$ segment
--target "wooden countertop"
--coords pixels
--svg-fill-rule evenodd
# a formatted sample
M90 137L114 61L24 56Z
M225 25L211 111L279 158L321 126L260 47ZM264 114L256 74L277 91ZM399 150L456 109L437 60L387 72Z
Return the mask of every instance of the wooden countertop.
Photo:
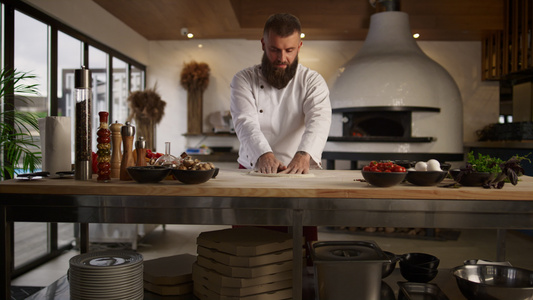
M115 179L108 183L99 183L95 180L85 181L78 181L71 179L53 179L47 178L31 181L14 179L0 182L0 194L38 194L61 195L124 195L157 196L251 197L306 198L403 199L483 200L515 200L533 201L533 177L522 176L516 187L507 182L503 189L486 189L479 187L446 188L437 186L428 187L416 186L406 182L393 187L384 188L374 187L364 182L356 181L363 178L360 171L346 170L313 170L314 177L299 178L250 176L247 170L229 169L221 169L217 177L203 184L187 185L175 180L165 180L156 184L140 184L133 181L122 181ZM445 179L442 184L452 183L451 179Z

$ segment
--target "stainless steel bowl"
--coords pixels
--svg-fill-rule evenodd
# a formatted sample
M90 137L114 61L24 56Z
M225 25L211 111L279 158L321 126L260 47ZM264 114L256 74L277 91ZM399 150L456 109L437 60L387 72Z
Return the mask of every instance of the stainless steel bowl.
M533 300L533 271L514 267L495 265L463 265L453 269L452 273L455 278L460 290L465 297L470 300L506 300L510 299L517 300Z

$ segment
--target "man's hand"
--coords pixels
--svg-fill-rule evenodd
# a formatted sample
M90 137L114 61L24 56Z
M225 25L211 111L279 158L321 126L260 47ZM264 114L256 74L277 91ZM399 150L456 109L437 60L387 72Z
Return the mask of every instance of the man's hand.
M267 152L259 157L259 158L256 165L256 170L260 172L261 173L267 173L265 174L273 173L277 173L286 169L286 165L285 167L282 162L277 159L272 152Z
M310 163L310 155L307 153L303 151L298 151L284 171L279 172L285 174L307 174L309 173Z

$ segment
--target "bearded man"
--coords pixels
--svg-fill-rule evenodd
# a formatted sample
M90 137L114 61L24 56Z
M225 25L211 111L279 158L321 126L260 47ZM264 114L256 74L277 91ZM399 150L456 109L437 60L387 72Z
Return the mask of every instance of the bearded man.
M252 169L264 173L307 174L311 168L321 168L321 156L327 140L331 122L331 107L327 84L321 75L298 63L298 54L302 45L301 36L301 26L299 20L291 14L275 14L266 21L261 42L264 53L261 64L244 69L236 74L231 83L231 115L240 145L238 161L241 168Z

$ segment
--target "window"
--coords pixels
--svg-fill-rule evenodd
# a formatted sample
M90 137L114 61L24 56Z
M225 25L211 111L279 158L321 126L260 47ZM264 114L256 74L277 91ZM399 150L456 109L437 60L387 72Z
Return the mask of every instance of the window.
M0 26L4 29L0 34L2 48L0 49L2 69L17 69L17 71L28 72L36 76L35 82L26 82L26 84L38 84L39 96L31 95L31 101L27 104L15 98L15 109L34 112L40 117L51 116L70 116L72 127L72 151L74 152L75 116L74 70L86 66L92 71L93 81L93 103L92 112L93 138L99 124L98 111L110 111L113 117L123 123L128 115L127 97L131 91L145 89L145 66L115 50L47 15L22 1L8 1L0 0L1 6ZM12 275L16 276L60 254L63 250L71 247L74 236L74 228L72 224L39 223L25 223L19 222L14 225L15 254L15 269ZM92 147L96 150L96 137ZM0 165L5 162L0 158ZM74 154L71 160L74 164Z
M70 117L72 126L74 126L75 109L74 72L75 69L79 69L82 65L82 42L60 31L58 32L57 83L58 84L57 91L58 110L56 115ZM71 163L74 164L74 152L75 150L73 141L71 147ZM75 130L71 130L71 136L70 140L74 141Z
M128 106L127 99L129 94L128 87L128 65L123 61L117 58L113 58L112 63L113 68L112 70L113 88L111 97L112 101L112 115L110 121L112 123L119 120L119 123L124 123L128 116Z

